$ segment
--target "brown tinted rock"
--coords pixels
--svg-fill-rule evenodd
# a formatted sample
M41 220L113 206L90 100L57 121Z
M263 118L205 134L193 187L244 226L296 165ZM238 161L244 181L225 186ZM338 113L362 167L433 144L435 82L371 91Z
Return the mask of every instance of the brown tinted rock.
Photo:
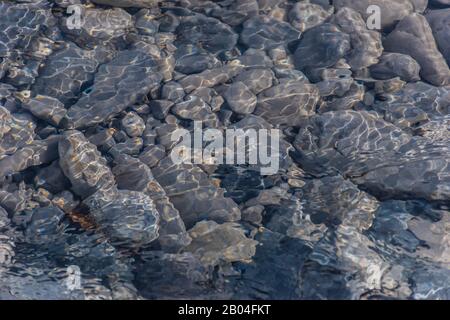
M71 181L73 191L82 197L88 197L100 189L107 190L113 188L115 184L114 177L105 160L95 146L89 142L80 131L70 130L63 133L59 146L60 166L67 178Z
M5 157L0 160L0 181L7 176L27 169L33 166L38 166L43 164L47 164L58 158L58 148L59 136L52 136L44 140L36 140L22 148L13 154Z
M101 4L119 7L129 7L150 8L158 4L162 0L93 0L92 2L96 3Z
M35 127L35 124L25 117L23 117L20 115L11 114L8 110L1 106L0 107L0 159L6 155L10 155L14 153L19 149L29 144L33 141L35 135L34 131Z
M313 71L318 68L324 68L331 67L348 54L351 48L350 35L343 32L336 26L330 23L325 23L307 30L302 36L294 55L295 66L302 71L308 76Z
M119 8L106 9L81 7L83 8L82 15L83 19L80 28L69 28L67 24L67 20L64 18L61 24L61 28L65 33L69 37L81 47L94 47L98 44L102 44L107 45L111 43L113 44L121 39L125 37L126 33L134 28L134 22L132 16L123 9Z
M48 122L52 125L57 126L63 118L67 112L62 103L56 99L48 96L37 95L37 96L23 103L22 107L27 110L35 116L40 119L44 120Z
M85 94L73 105L69 109L64 121L68 127L79 128L85 128L109 120L131 105L137 102L149 93L152 88L158 87L161 80L161 76L158 72L158 66L155 60L151 57L143 53L136 50L126 50L120 52L115 59L108 63L101 66L95 76L94 83L89 93Z
M259 15L246 21L243 25L243 29L240 35L240 42L250 48L266 50L281 45L285 45L292 41L298 40L302 34L298 30L294 29L291 25L285 22L274 19L267 16Z
M179 80L179 82L183 88L185 92L190 93L196 89L203 87L209 88L226 82L230 79L238 75L245 67L238 61L233 61L223 67L207 70L200 73L187 76Z
M450 177L448 162L449 149L447 145L421 137L411 136L399 128L385 121L375 114L362 111L338 111L330 112L310 118L310 122L301 129L294 144L297 150L303 155L299 158L303 168L316 174L320 171L326 170L333 175L338 173L349 178L356 184L362 186L372 194L384 198L398 197L404 199L421 198L433 201L442 201L448 198L450 191L448 184Z
M134 112L130 112L125 115L121 122L122 127L128 135L128 136L133 137L140 137L145 129L145 124L144 120L135 113Z

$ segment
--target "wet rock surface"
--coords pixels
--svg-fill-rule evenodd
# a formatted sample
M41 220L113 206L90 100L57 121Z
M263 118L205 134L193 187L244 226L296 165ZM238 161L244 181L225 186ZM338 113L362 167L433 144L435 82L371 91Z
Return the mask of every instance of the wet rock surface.
M385 49L391 51L410 55L421 65L421 76L427 81L437 86L448 85L450 82L450 70L444 57L438 49L432 30L424 16L417 14L413 14L403 19L398 25L393 32L391 32L384 42Z
M333 1L245 0L212 1L180 0L0 1L0 299L450 299L450 139L449 0L337 0ZM218 162L216 157L230 147L196 135L199 120L204 133L240 132L250 144L232 152L232 163ZM370 28L370 5L379 6L380 28ZM252 163L251 154L260 147L265 137L270 154L256 154L260 162ZM264 172L262 161L277 159L275 172ZM179 163L172 155L185 156L191 151L195 161ZM81 15L79 20L66 9L75 4Z
M381 26L383 29L392 27L397 22L414 12L414 1L406 0L401 0L394 2L387 0L377 0L373 1L369 0L336 0L335 5L336 9L340 9L345 7L353 9L359 12L366 19L370 16L370 12L367 10L370 5L374 5L378 6L381 10Z
M429 12L426 16L427 20L432 28L434 37L440 50L447 62L447 64L450 64L450 46L447 40L450 33L450 9L442 9L440 10L433 10Z

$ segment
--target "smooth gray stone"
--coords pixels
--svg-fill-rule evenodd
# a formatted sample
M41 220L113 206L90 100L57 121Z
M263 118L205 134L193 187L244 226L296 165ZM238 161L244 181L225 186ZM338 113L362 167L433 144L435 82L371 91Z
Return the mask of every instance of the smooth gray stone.
M208 69L216 67L220 67L219 61L213 55L209 54L193 54L178 58L175 65L175 70L184 74L192 74L199 73Z
M314 85L292 80L283 81L278 85L262 91L258 96L258 102L254 114L260 116L273 125L284 125L293 126L297 125L304 119L314 114L316 105L319 99L319 90Z
M140 160L151 168L157 165L159 161L163 159L166 155L165 149L160 145L149 145L143 150L139 156Z
M105 160L97 149L95 145L91 144L81 132L73 130L69 130L64 132L59 143L60 166L67 178L71 181L72 189L75 193L83 198L90 196L100 189L108 190L114 188L115 184L114 177Z
M8 110L1 106L0 107L0 159L8 155L11 155L21 148L33 142L36 133L34 132L36 125L27 118L19 114L11 114Z
M137 50L126 50L120 52L111 62L101 65L95 76L95 80L89 92L85 94L73 105L68 109L68 113L63 121L69 128L85 128L109 120L124 110L131 105L139 101L153 89L158 87L162 79L161 75L158 71L158 66L155 60L151 57Z
M239 61L235 60L227 64L222 67L211 69L206 70L200 73L196 74L189 75L179 80L178 82L182 87L186 93L190 93L195 90L199 88L210 88L224 83L236 76L244 70L244 65Z
M407 82L412 82L420 80L420 65L410 56L405 54L397 53L392 53L384 52L380 58L378 63L370 67L370 72L373 77L377 79L387 80L392 78L399 77L403 80Z
M367 8L372 5L376 5L380 7L381 11L380 10L381 25L382 29L389 29L393 27L396 23L412 13L414 10L414 6L410 0L398 0L394 1L388 0L337 0L333 2L335 7L338 10L344 7L352 8L360 13L366 22L370 14L367 13Z
M185 252L192 252L194 256L198 257L203 264L209 266L216 266L224 262L249 262L254 255L258 242L245 236L243 229L236 223L230 222L219 224L213 221L204 220L197 223L189 230L189 234L193 241L185 248Z
M410 1L414 7L415 12L419 13L423 13L427 8L429 3L429 0L410 0Z
M238 35L233 31L231 27L221 22L220 20L199 14L185 17L181 18L180 25L177 27L176 32L177 37L174 43L176 46L190 44L200 47L213 54L217 54L234 48L238 39Z
M399 22L394 31L388 35L383 43L387 51L396 52L410 55L420 64L421 68L420 75L426 81L437 86L444 86L450 83L450 70L443 56L437 46L430 26L424 16L417 14L412 14Z
M257 95L264 90L272 87L275 77L274 73L269 69L252 69L244 71L237 76L234 80L235 81L244 83L253 93Z
M449 41L450 37L450 8L446 9L438 10L432 10L427 13L425 17L426 17L432 29L434 37L437 43L438 47L440 51L443 55L446 60L448 65L450 65L450 45Z
M131 138L126 137L126 139L122 142L117 143L113 145L109 151L111 152L136 156L140 153L143 147L143 140L141 137L137 137Z
M169 100L153 100L149 102L149 106L151 109L152 114L155 118L160 120L164 120L168 114L171 108L174 104L175 103ZM183 90L183 96L180 98L184 97L184 92ZM180 103L183 100L179 100Z
M343 32L335 25L329 23L325 23L308 30L303 34L294 55L294 61L297 68L306 73L307 76L313 70L317 68L331 67L350 52L351 46L351 42L350 35Z
M294 145L301 155L299 161L304 169L316 175L322 175L326 172L330 175L340 174L367 190L373 195L383 198L411 199L420 198L432 201L448 201L450 193L449 185L450 175L448 162L450 149L448 145L422 137L412 136L376 115L365 111L335 111L312 117L298 134Z
M224 97L230 108L235 112L239 114L251 114L255 109L257 103L257 99L256 95L252 92L250 90L244 83L240 82L234 82L226 91L224 94Z
M281 45L285 45L293 41L300 39L301 35L300 31L295 29L289 24L266 16L258 15L247 20L243 25L243 29L240 35L240 42L249 48L266 50Z
M109 191L105 193L104 190L99 190L91 196L85 199L82 203L89 208L90 215L99 227L101 231L105 233L114 245L133 248L136 248L147 245L158 238L159 222L159 215L153 201L145 193L126 190L119 190Z

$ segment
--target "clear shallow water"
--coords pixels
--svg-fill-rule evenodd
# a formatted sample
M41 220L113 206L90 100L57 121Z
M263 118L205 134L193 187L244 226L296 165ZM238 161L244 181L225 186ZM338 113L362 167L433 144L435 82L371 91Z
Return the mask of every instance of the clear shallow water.
M395 5L388 1L373 1L379 6L381 22L378 30L369 30L366 1L314 1L310 3L280 0L264 1L94 1L94 5L81 7L79 22L66 9L76 2L70 1L0 1L0 166L0 299L449 299L450 289L450 160L449 137L450 78L447 23L450 13L446 1L402 1ZM280 130L280 142L270 146L279 161L277 174L261 175L261 163L210 165L172 162L171 153L178 143L170 138L177 128L195 132L194 121L201 121L205 129Z

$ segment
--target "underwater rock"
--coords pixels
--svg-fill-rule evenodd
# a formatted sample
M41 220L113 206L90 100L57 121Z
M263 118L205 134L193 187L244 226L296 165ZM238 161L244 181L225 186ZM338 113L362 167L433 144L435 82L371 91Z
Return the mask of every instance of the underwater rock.
M40 70L39 75L32 87L32 92L38 94L55 98L64 104L73 102L81 95L83 88L90 86L99 65L112 58L112 55L106 49L98 48L91 50L84 50L69 42L60 50L56 51L50 55L43 66Z
M425 16L433 32L434 37L440 51L446 60L448 66L450 63L450 46L447 40L450 35L450 7L449 9L435 10L429 11Z
M297 2L293 7L289 13L289 19L292 25L297 29L303 32L311 28L321 24L331 15L330 12L326 11L323 7L317 4L306 2Z
M348 7L357 11L361 14L366 22L371 13L367 10L371 5L375 5L380 8L381 26L382 29L388 29L393 27L395 23L401 20L412 13L413 13L414 7L410 0L400 0L395 2L395 3L388 0L336 0L334 3L335 8L338 10L344 7Z
M172 163L171 156L161 160L158 166L153 169L153 173L156 180L161 184L171 201L178 210L188 229L196 223L204 219L212 220L220 223L236 221L240 219L240 211L238 207L231 199L224 197L224 190L213 185L209 180L207 175L197 166L189 164L176 164Z
M334 65L342 58L348 54L351 48L351 42L350 35L343 32L335 25L329 23L325 23L307 30L302 36L295 52L294 59L296 67L307 74L318 68L330 67Z
M448 184L449 174L447 161L449 149L445 144L436 143L421 137L413 137L391 124L368 112L343 111L329 112L310 118L309 122L299 133L294 145L301 154L299 160L305 170L315 174L341 174L374 195L385 198L396 197L407 199L416 197L430 200L445 201L448 197ZM358 143L355 143L355 137L358 137ZM315 162L315 166L311 166L311 161Z
M412 82L420 80L420 65L411 57L409 55L397 53L383 53L379 59L378 63L370 67L370 72L373 77L377 79L385 80L394 78L399 77L403 80L408 82Z
M251 114L255 109L257 102L257 98L244 83L240 82L235 82L230 86L224 94L224 97L230 108L235 112L239 114Z
M62 19L61 24L61 30L71 39L80 46L87 48L92 48L96 45L108 45L117 43L120 39L125 37L128 32L134 28L134 22L132 16L124 10L119 8L106 9L88 8L82 7L82 22L78 28L69 27L68 19Z
M95 146L89 142L81 132L73 130L65 131L59 143L59 155L60 157L59 164L65 175L70 181L72 185L72 190L77 194L83 198L90 196L99 190L106 190L113 189L115 184L114 177L105 160Z
M245 67L238 61L233 61L222 67L206 70L202 72L197 74L189 75L179 80L179 83L182 87L186 93L190 93L195 90L199 88L208 88L213 87L226 82L230 79L238 75Z
M295 29L289 24L266 16L258 15L247 20L243 25L243 29L240 35L240 42L249 48L266 50L281 45L286 45L290 42L300 39L301 32Z
M450 100L450 91L444 87L436 87L423 82L409 83L399 91L389 94L384 94L384 101L380 101L375 104L375 109L382 114L386 120L393 123L397 126L401 128L413 127L419 124L425 123L431 120L438 120L449 114Z
M191 240L187 232L183 221L178 211L170 201L161 185L155 180L148 166L139 160L125 155L114 155L114 159L117 164L113 169L118 188L123 189L143 192L151 198L154 203L155 207L159 214L160 222L158 242L161 248L166 252L177 252L182 248L189 244Z
M93 0L92 2L96 3L101 4L119 7L137 7L150 8L158 4L162 0Z
M146 245L158 238L159 222L159 215L152 200L148 196L141 192L124 190L120 190L113 192L104 193L102 189L90 196L82 202L89 207L90 215L99 227L99 229L107 235L114 245L129 247L138 247Z
M280 0L21 0L0 2L0 209L0 299L133 299L236 299L352 299L356 300L405 299L448 299L450 295L450 219L450 93L448 0L320 0L302 1ZM247 136L245 145L233 150L217 144L231 132ZM210 150L232 152L225 162L214 162ZM172 156L189 153L192 161L179 162ZM199 121L204 134L215 136L198 141ZM185 134L181 140L172 135L180 130ZM266 132L271 144L261 144ZM259 141L252 142L255 132Z
M191 298L196 297L206 296L214 290L208 287L207 283L212 279L212 272L198 261L200 260L190 253L172 254L155 251L145 255L145 260L136 266L136 286L145 298L150 299L162 298L171 299ZM170 280L163 275L168 273L172 274Z
M254 114L260 116L273 125L298 125L301 120L314 114L315 107L319 99L319 91L314 85L291 80L280 81L280 84L272 87L261 92L258 96L258 100Z
M54 98L46 96L38 95L37 96L22 103L22 108L26 109L31 113L38 118L49 122L51 125L58 126L60 122L66 114L66 110L61 102Z
M413 58L420 64L421 68L420 74L423 79L432 84L438 86L444 86L450 83L450 70L443 56L439 51L430 26L424 16L417 14L412 14L399 22L394 30L387 37L383 43L386 50L409 55Z
M346 60L351 67L351 68L356 70L368 67L374 64L376 64L383 51L380 32L372 31L367 29L366 23L362 18L359 13L349 8L342 8L334 15L330 21L339 27L344 32L350 35L351 51L346 55Z
M141 136L145 129L145 124L144 120L135 113L133 112L128 112L124 117L121 122L122 128L130 137L137 137Z
M222 261L227 262L249 262L255 253L257 241L250 239L246 237L243 230L239 228L239 224L231 223L218 224L213 221L200 221L193 228L189 230L189 234L193 241L184 249L188 252L192 252L194 256L197 256L202 263L209 266L214 266L218 264Z
M300 271L307 258L311 251L305 242L276 233L265 230L257 234L255 238L260 244L256 246L256 252L251 263L247 264L241 264L240 266L244 271L241 277L234 281L237 288L242 288L235 291L234 298L239 299L300 299L301 297L298 292L302 282Z
M229 26L216 19L199 14L198 15L183 17L180 22L180 23L175 32L177 35L176 41L174 42L175 46L190 44L200 47L214 54L216 54L233 49L237 42L238 36Z
M5 156L14 154L19 149L33 142L35 135L34 130L36 125L31 121L25 117L23 117L19 114L12 114L5 108L0 106L0 159L4 158Z
M57 159L58 157L58 148L59 136L52 136L44 140L36 140L20 149L13 154L2 158L0 161L0 181L9 175L25 170L33 166L39 166L43 164L47 164Z
M89 92L85 94L73 105L69 108L66 116L63 121L70 127L75 128L85 128L108 120L122 111L134 103L139 101L152 89L159 86L160 81L162 80L161 76L158 72L158 66L154 59L149 56L138 51L126 50L119 53L111 62L101 65L95 76L94 82Z

